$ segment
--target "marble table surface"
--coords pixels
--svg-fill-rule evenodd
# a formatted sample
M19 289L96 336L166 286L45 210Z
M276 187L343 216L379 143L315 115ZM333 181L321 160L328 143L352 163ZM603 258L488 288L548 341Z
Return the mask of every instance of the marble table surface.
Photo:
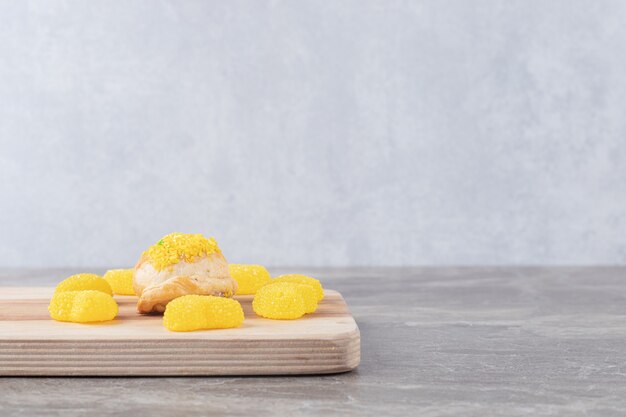
M272 377L87 378L0 378L0 416L56 415L62 416L91 415L192 416L234 415L247 416L457 416L626 416L626 267L569 267L547 268L501 267L497 268L300 269L322 279L326 287L342 291L361 330L363 360L355 372L324 376ZM51 285L75 270L11 270L0 270L0 285ZM271 272L285 272L276 268Z

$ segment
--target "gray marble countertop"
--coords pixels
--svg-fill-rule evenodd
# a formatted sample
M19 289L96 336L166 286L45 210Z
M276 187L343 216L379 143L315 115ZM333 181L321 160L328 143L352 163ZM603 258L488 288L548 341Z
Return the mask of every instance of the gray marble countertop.
M432 416L517 416L521 415L622 416L626 414L626 268L609 267L563 268L417 268L395 269L330 269L304 270L321 279L326 287L338 290L344 294L361 330L362 362L356 371L338 375L288 377L72 378L0 378L0 416L49 415L74 416L98 411L95 415L189 416L230 415L252 416L301 415L384 416L407 415ZM52 285L75 270L9 270L0 270L0 285Z

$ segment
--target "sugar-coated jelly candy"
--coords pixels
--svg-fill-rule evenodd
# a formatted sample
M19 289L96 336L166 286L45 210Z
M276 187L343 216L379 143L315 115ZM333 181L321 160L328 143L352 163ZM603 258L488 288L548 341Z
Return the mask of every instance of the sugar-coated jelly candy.
M164 326L170 330L180 332L207 329L221 329L238 327L243 323L244 317L243 310L239 302L231 298L227 298L214 296L192 295L186 295L177 298L169 302L166 307L163 320Z
M118 313L118 306L112 296L100 291L94 290L84 290L80 291L61 291L54 294L49 305L48 309L51 316L54 320L60 321L84 323L108 321L114 319Z
M89 273L81 273L79 274L73 275L60 282L55 289L55 293L59 292L68 291L96 290L105 293L109 295L113 294L111 287L106 280L98 275Z
M304 297L301 291L295 286L288 282L284 282L265 286L258 290L253 300L253 309L258 316L273 319L296 319L302 317L306 312L306 305Z
M104 276L104 278L109 284L114 294L125 295L135 295L133 288L133 269L113 269L107 271Z
M271 280L270 283L279 282L292 282L309 285L314 288L317 295L318 302L324 298L324 293L323 288L319 280L315 279L311 277L300 274L287 274L285 275L281 275Z
M258 289L267 284L270 280L270 275L266 268L260 265L234 264L229 264L229 272L232 278L236 280L238 285L238 288L236 292L237 295L252 295L256 293Z

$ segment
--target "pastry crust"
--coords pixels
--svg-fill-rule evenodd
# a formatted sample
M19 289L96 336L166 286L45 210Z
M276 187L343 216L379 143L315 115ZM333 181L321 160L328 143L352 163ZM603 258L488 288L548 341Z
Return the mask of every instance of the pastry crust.
M142 256L135 267L133 278L133 287L135 292L139 297L137 309L140 313L163 313L168 302L180 296L191 294L230 297L236 293L238 283L229 275L227 262L222 253L218 252L194 259L194 262L181 261L160 271L156 270L146 255Z

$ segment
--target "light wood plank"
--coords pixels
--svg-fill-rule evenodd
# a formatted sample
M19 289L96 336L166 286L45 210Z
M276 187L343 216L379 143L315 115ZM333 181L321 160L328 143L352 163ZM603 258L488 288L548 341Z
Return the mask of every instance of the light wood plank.
M162 326L162 316L139 315L135 310L136 298L129 296L115 296L120 308L119 316L111 323L91 324L61 323L49 319L47 307L53 289L42 287L0 287L0 375L261 375L329 373L349 371L357 366L360 360L360 337L359 330L343 298L338 292L329 290L315 313L298 320L267 320L255 315L251 308L252 296L235 297L241 302L246 318L242 327L235 329L212 330L184 333L170 332Z

